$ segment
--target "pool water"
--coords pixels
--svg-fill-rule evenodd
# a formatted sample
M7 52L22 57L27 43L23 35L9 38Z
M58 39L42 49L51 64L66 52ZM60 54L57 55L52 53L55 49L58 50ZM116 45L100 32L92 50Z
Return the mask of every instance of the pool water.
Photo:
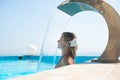
M35 73L37 70L37 61L27 60L19 60L15 61L11 60L8 60L4 61L0 61L0 80L7 80L7 79L19 76L30 74ZM40 66L40 70L38 71L44 71L50 69L54 68L53 67L53 65L49 63L44 63L42 62Z
M8 79L16 77L25 75L32 74L37 72L38 63L38 59L30 58L29 56L29 59L17 60L18 59L13 60L15 59L11 60L13 59L7 60L1 60L0 63L0 80L8 80ZM60 58L60 56L57 56L55 61L53 65L53 63L54 57L52 56L44 56L41 60L41 62L39 68L39 72L41 72L47 70L54 69L54 67ZM88 60L92 60L90 59L95 58L97 57L90 57L82 56L78 57L78 55L75 59L76 64L77 63L81 63L84 62Z

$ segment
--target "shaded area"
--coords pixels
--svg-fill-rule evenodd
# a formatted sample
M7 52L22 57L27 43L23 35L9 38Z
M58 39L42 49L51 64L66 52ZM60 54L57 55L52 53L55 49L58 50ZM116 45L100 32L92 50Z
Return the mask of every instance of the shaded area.
M28 60L32 62L37 61L39 60L39 56L32 56L27 55L23 56L0 56L0 61L11 61L24 60L25 61L26 60L27 61ZM79 63L84 62L90 60L94 58L98 58L98 56L76 56L75 59L75 63ZM43 56L41 60L41 62L48 63L53 63L54 59L54 56ZM59 60L61 57L62 56L56 56L56 58L54 64L57 64ZM20 59L21 58L23 59Z
M58 10L59 9L63 11L71 16L74 16L76 13L87 10L90 10L98 12L100 12L93 7L85 3L78 2L80 3L76 2L78 3L74 2L70 2L64 5L65 6L62 5L58 6Z

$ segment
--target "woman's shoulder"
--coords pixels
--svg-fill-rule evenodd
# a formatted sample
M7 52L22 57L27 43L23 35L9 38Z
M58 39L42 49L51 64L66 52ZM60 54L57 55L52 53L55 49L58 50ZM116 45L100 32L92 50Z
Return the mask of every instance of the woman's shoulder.
M70 64L74 64L74 61L72 57L69 57L68 60L69 65Z

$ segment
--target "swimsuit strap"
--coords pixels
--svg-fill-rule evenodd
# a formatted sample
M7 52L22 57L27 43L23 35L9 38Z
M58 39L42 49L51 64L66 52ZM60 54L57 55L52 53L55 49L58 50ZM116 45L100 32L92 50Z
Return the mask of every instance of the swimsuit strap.
M58 63L62 60L62 58L66 56L68 54L63 55L59 60Z

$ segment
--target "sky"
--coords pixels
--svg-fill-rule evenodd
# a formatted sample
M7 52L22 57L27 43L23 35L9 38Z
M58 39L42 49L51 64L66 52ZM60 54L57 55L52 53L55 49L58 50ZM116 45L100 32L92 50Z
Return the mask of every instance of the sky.
M42 0L44 1L38 0L0 0L0 55L23 55L28 54L26 48L30 45L35 45L37 49L37 53L40 54L40 52L46 55L60 55L60 51L57 47L57 41L59 38L62 32L69 31L74 32L77 36L78 43L79 47L77 51L77 55L100 55L104 50L106 46L108 39L108 32L107 25L103 17L99 14L95 12L89 11L85 11L77 14L72 17L61 11L57 9L57 6L63 2L65 0ZM119 4L120 6L120 1L118 0L104 0L113 6L117 11L120 16L120 9Z

